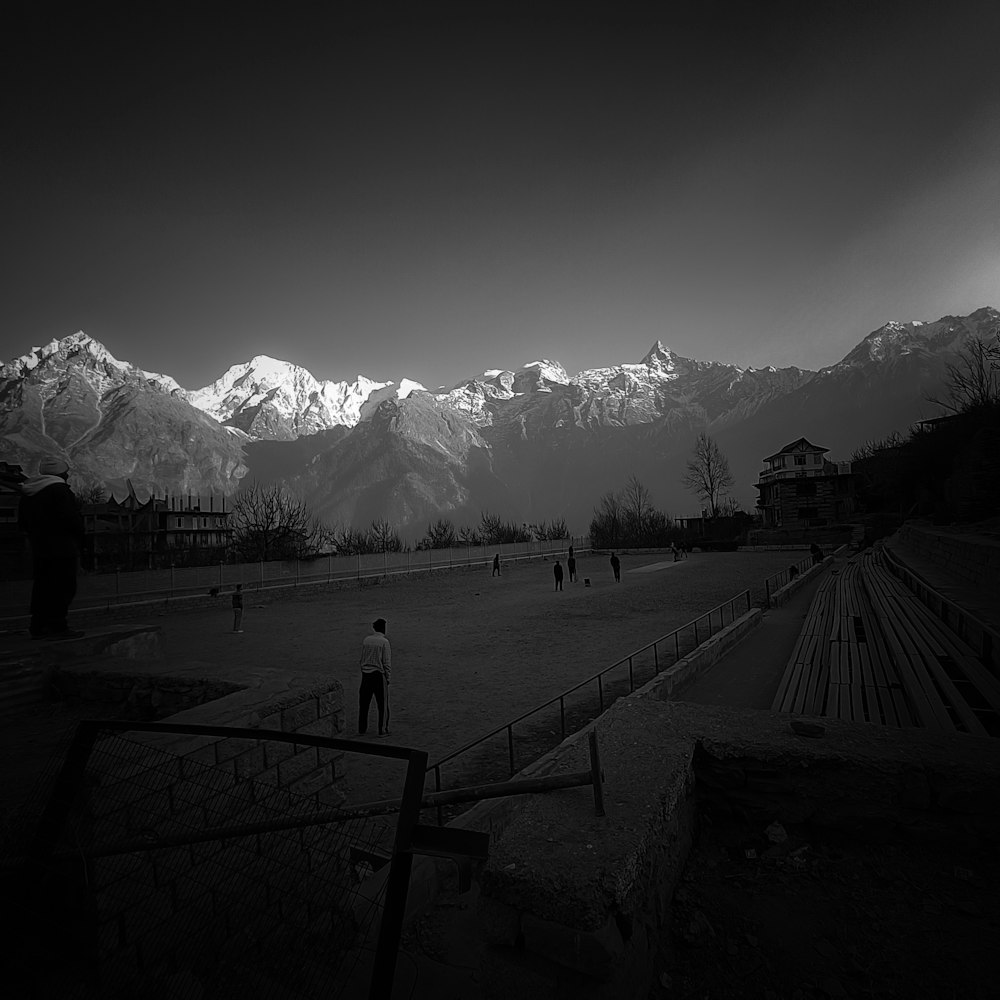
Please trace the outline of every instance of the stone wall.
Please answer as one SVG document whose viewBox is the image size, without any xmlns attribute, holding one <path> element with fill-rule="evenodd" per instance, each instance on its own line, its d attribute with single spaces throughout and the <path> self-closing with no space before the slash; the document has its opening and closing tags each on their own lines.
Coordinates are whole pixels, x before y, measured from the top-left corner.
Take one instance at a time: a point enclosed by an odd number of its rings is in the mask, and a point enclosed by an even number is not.
<svg viewBox="0 0 1000 1000">
<path fill-rule="evenodd" d="M 164 718 L 241 690 L 240 685 L 206 678 L 173 677 L 147 674 L 139 675 L 107 671 L 74 671 L 55 671 L 50 680 L 50 695 L 59 699 L 85 703 L 94 706 L 99 717 L 150 721 Z"/>
<path fill-rule="evenodd" d="M 1000 590 L 1000 542 L 978 536 L 970 538 L 936 529 L 929 529 L 916 524 L 906 523 L 899 529 L 898 538 L 900 544 L 925 558 L 950 576 L 966 583 L 996 591 Z"/>
<path fill-rule="evenodd" d="M 789 715 L 663 701 L 666 686 L 660 677 L 617 703 L 596 722 L 605 774 L 606 817 L 595 816 L 589 787 L 509 800 L 496 831 L 490 859 L 481 875 L 479 908 L 485 943 L 484 996 L 522 998 L 642 996 L 649 990 L 656 944 L 665 932 L 671 896 L 696 833 L 695 798 L 705 796 L 765 822 L 802 823 L 880 842 L 900 838 L 973 847 L 1000 847 L 1000 741 L 963 735 L 894 730 L 824 719 L 821 738 L 805 738 L 792 732 Z M 578 733 L 551 755 L 550 772 L 585 770 L 586 740 Z"/>
</svg>

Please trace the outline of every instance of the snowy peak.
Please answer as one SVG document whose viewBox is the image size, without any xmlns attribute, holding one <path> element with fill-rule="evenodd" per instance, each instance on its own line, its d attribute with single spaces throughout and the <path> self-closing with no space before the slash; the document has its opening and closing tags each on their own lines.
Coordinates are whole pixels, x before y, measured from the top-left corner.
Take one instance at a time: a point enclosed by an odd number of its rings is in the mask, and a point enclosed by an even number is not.
<svg viewBox="0 0 1000 1000">
<path fill-rule="evenodd" d="M 840 362 L 823 371 L 833 371 L 848 367 L 854 368 L 890 364 L 907 355 L 918 354 L 933 356 L 959 351 L 970 338 L 986 339 L 993 335 L 1000 324 L 1000 313 L 992 307 L 984 307 L 964 317 L 946 316 L 936 321 L 912 321 L 903 323 L 891 320 L 868 335 Z"/>
<path fill-rule="evenodd" d="M 390 382 L 378 382 L 359 375 L 354 382 L 319 381 L 303 367 L 260 354 L 248 362 L 232 366 L 211 385 L 187 394 L 188 401 L 221 423 L 241 429 L 252 437 L 288 439 L 336 426 L 353 426 L 360 421 L 362 409 L 374 392 L 394 384 Z M 406 395 L 420 384 L 406 380 L 405 390 L 401 385 L 399 392 Z"/>
<path fill-rule="evenodd" d="M 181 389 L 172 377 L 146 371 L 116 359 L 105 346 L 82 331 L 73 334 L 32 349 L 29 353 L 0 366 L 0 379 L 23 378 L 33 375 L 39 380 L 56 379 L 69 367 L 81 368 L 89 372 L 97 390 L 102 391 L 131 382 L 148 383 L 158 390 L 168 393 Z"/>
<path fill-rule="evenodd" d="M 662 370 L 669 371 L 673 370 L 673 352 L 666 348 L 660 340 L 657 340 L 649 351 L 643 358 L 641 363 L 650 367 L 654 367 Z"/>
</svg>

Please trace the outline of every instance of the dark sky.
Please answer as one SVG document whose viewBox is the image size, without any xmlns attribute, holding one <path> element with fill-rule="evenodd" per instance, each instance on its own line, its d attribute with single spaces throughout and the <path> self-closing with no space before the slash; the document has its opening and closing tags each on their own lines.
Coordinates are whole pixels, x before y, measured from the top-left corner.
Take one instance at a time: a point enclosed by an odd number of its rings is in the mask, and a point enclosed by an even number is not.
<svg viewBox="0 0 1000 1000">
<path fill-rule="evenodd" d="M 640 359 L 657 338 L 683 355 L 742 364 L 817 367 L 837 361 L 866 334 L 889 319 L 926 319 L 1000 303 L 1000 20 L 995 3 L 686 3 L 654 18 L 616 14 L 621 4 L 534 6 L 559 13 L 519 15 L 511 5 L 467 4 L 464 18 L 434 4 L 411 4 L 418 15 L 316 12 L 310 6 L 189 3 L 76 4 L 67 8 L 36 2 L 2 7 L 2 306 L 0 362 L 83 328 L 120 358 L 200 388 L 233 364 L 262 353 L 303 365 L 320 378 L 413 378 L 432 386 L 545 357 L 570 370 Z"/>
</svg>

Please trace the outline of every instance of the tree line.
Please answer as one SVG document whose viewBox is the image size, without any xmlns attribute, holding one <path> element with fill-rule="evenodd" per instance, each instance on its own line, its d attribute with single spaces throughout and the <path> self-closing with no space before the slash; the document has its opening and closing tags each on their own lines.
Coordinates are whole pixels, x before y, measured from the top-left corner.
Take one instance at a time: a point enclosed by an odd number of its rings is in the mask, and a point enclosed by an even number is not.
<svg viewBox="0 0 1000 1000">
<path fill-rule="evenodd" d="M 590 530 L 592 545 L 602 548 L 657 548 L 690 541 L 690 533 L 653 505 L 648 488 L 633 473 L 620 490 L 612 490 L 600 497 L 594 509 Z M 723 534 L 733 528 L 733 521 L 749 520 L 749 515 L 743 513 L 738 502 L 730 493 L 734 483 L 728 461 L 715 440 L 705 433 L 700 433 L 682 474 L 682 484 L 703 503 L 708 521 L 717 523 Z M 710 535 L 720 532 L 709 530 Z"/>
<path fill-rule="evenodd" d="M 919 422 L 905 434 L 895 431 L 883 438 L 869 440 L 851 454 L 852 470 L 858 477 L 858 498 L 862 514 L 887 521 L 875 534 L 892 531 L 899 522 L 910 516 L 928 517 L 937 523 L 968 522 L 985 519 L 996 513 L 1000 481 L 1000 327 L 987 340 L 971 339 L 961 350 L 956 361 L 947 365 L 942 394 L 926 397 L 945 411 L 942 416 Z"/>
</svg>

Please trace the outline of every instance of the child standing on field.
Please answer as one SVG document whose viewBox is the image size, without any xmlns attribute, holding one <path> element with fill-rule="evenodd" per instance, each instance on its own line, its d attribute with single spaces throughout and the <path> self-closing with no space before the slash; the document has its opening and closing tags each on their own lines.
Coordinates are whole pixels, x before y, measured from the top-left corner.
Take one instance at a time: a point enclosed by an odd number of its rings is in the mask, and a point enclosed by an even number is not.
<svg viewBox="0 0 1000 1000">
<path fill-rule="evenodd" d="M 233 627 L 232 631 L 235 633 L 243 633 L 241 626 L 243 611 L 243 605 L 242 584 L 237 584 L 234 592 L 232 596 L 233 620 Z"/>
</svg>

